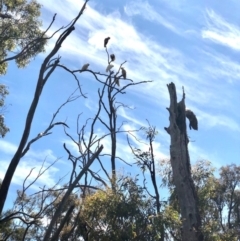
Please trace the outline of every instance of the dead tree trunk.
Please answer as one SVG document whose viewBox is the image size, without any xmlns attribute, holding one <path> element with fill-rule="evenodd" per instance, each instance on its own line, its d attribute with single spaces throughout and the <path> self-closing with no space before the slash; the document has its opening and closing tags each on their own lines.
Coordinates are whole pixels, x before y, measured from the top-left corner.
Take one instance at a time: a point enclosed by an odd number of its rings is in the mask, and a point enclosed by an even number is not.
<svg viewBox="0 0 240 241">
<path fill-rule="evenodd" d="M 176 192 L 178 197 L 181 215 L 182 223 L 182 238 L 181 236 L 182 241 L 203 241 L 203 236 L 201 230 L 201 221 L 199 213 L 198 204 L 198 200 L 193 181 L 191 175 L 191 171 L 190 160 L 188 150 L 188 142 L 189 142 L 186 129 L 185 101 L 185 94 L 183 90 L 183 98 L 178 104 L 177 101 L 176 89 L 174 83 L 169 83 L 171 84 L 167 85 L 169 91 L 170 97 L 170 107 L 166 109 L 168 109 L 170 115 L 169 119 L 170 121 L 170 126 L 165 129 L 171 137 L 170 154 L 171 163 L 173 174 L 173 180 L 176 188 Z"/>
</svg>

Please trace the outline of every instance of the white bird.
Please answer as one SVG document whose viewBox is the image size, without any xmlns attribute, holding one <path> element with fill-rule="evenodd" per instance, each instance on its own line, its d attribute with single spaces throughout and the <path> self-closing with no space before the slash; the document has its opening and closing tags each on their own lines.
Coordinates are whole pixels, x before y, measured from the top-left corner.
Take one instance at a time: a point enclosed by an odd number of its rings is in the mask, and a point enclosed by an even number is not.
<svg viewBox="0 0 240 241">
<path fill-rule="evenodd" d="M 87 70 L 90 64 L 88 62 L 86 65 L 85 63 L 82 67 L 80 72 Z"/>
<path fill-rule="evenodd" d="M 110 64 L 109 64 L 106 69 L 106 72 L 108 72 L 115 66 Z"/>
<path fill-rule="evenodd" d="M 122 67 L 121 66 L 122 74 L 123 78 L 126 79 L 127 74 L 126 70 Z"/>
</svg>

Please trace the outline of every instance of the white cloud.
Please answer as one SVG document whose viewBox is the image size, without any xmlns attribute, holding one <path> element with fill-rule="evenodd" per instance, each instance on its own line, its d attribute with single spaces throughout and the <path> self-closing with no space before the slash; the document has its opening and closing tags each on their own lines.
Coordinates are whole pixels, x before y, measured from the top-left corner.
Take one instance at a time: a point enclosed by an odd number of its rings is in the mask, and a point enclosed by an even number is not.
<svg viewBox="0 0 240 241">
<path fill-rule="evenodd" d="M 98 102 L 95 101 L 91 98 L 87 98 L 84 100 L 86 108 L 88 108 L 90 111 L 95 112 L 96 112 L 99 106 L 98 107 Z"/>
<path fill-rule="evenodd" d="M 146 123 L 145 123 L 141 121 L 137 118 L 132 117 L 129 112 L 128 112 L 123 108 L 119 108 L 118 111 L 118 115 L 125 119 L 125 120 L 130 121 L 131 125 L 131 126 L 128 124 L 126 124 L 123 126 L 126 131 L 132 130 L 136 129 L 135 130 L 141 127 L 146 126 Z"/>
<path fill-rule="evenodd" d="M 126 14 L 131 17 L 135 15 L 139 15 L 149 21 L 160 24 L 174 32 L 180 34 L 180 30 L 175 26 L 172 24 L 173 20 L 169 21 L 166 19 L 170 17 L 166 15 L 164 16 L 160 15 L 158 11 L 157 13 L 154 8 L 146 1 L 130 1 L 132 2 L 128 2 L 124 8 Z"/>
<path fill-rule="evenodd" d="M 12 184 L 14 184 L 22 186 L 24 180 L 29 174 L 32 168 L 33 170 L 30 176 L 28 178 L 27 184 L 28 183 L 34 180 L 38 175 L 39 170 L 41 169 L 42 163 L 35 160 L 36 159 L 28 158 L 23 158 L 25 159 L 21 160 L 15 172 L 12 180 Z M 50 187 L 54 185 L 56 181 L 54 177 L 58 170 L 58 169 L 55 164 L 55 166 L 53 166 L 45 172 L 39 177 L 37 182 L 31 187 L 35 189 L 36 189 L 40 186 L 46 186 Z M 2 180 L 4 176 L 8 166 L 9 165 L 9 161 L 3 160 L 1 160 L 0 165 L 0 177 Z M 46 167 L 51 164 L 47 161 L 44 166 L 46 169 Z"/>
<path fill-rule="evenodd" d="M 192 10 L 191 2 L 187 1 L 188 0 L 174 1 L 162 0 L 162 2 L 172 9 L 177 11 L 181 11 L 182 12 Z"/>
<path fill-rule="evenodd" d="M 239 81 L 240 77 L 240 66 L 238 62 L 233 61 L 230 57 L 223 55 L 219 53 L 209 52 L 203 51 L 203 52 L 211 61 L 211 65 L 207 65 L 205 68 L 206 71 L 215 79 L 224 78 L 227 82 L 232 84 L 234 80 L 235 81 Z"/>
<path fill-rule="evenodd" d="M 230 130 L 240 132 L 240 127 L 238 123 L 233 119 L 227 116 L 223 115 L 213 114 L 209 114 L 198 110 L 198 118 L 199 122 L 202 122 L 207 128 L 216 127 L 222 127 L 230 129 Z"/>
<path fill-rule="evenodd" d="M 17 146 L 16 145 L 2 139 L 0 139 L 0 151 L 6 154 L 10 154 L 12 155 L 16 152 L 17 148 Z"/>
<path fill-rule="evenodd" d="M 45 149 L 47 150 L 39 151 L 33 150 L 29 150 L 26 155 L 26 157 L 28 157 L 38 160 L 43 160 L 47 158 L 49 160 L 53 161 L 57 159 L 57 157 L 56 157 L 51 149 Z"/>
<path fill-rule="evenodd" d="M 22 183 L 23 183 L 23 179 L 29 174 L 31 169 L 34 168 L 31 174 L 28 178 L 27 184 L 28 183 L 29 183 L 35 179 L 38 175 L 41 167 L 41 163 L 37 162 L 35 162 L 31 159 L 27 159 L 27 160 L 22 161 L 17 168 L 13 178 L 13 183 L 18 184 L 18 185 Z M 56 183 L 55 175 L 59 170 L 56 166 L 53 166 L 49 169 L 42 175 L 38 178 L 37 182 L 31 187 L 37 189 L 38 189 L 39 185 L 40 187 L 44 186 L 51 187 L 55 185 Z M 44 166 L 43 170 L 51 163 L 47 162 Z"/>
<path fill-rule="evenodd" d="M 228 22 L 214 11 L 210 9 L 206 10 L 206 28 L 202 30 L 202 37 L 210 40 L 214 42 L 219 44 L 224 45 L 235 50 L 240 50 L 240 28 L 235 25 Z"/>
<path fill-rule="evenodd" d="M 13 176 L 12 183 L 18 185 L 22 185 L 23 181 L 27 176 L 32 168 L 34 169 L 31 175 L 28 179 L 30 181 L 34 179 L 38 175 L 38 171 L 40 170 L 42 163 L 45 159 L 45 167 L 49 165 L 57 159 L 53 153 L 53 151 L 49 149 L 40 151 L 29 150 L 25 156 L 21 159 Z M 0 179 L 3 179 L 10 162 L 17 149 L 17 146 L 9 142 L 4 140 L 0 140 L 0 151 L 5 154 L 5 157 L 2 157 L 0 161 Z M 54 184 L 54 175 L 58 170 L 55 165 L 48 170 L 38 179 L 37 184 L 41 186 L 46 185 L 50 186 Z M 37 187 L 34 185 L 35 189 Z"/>
<path fill-rule="evenodd" d="M 64 58 L 76 59 L 74 66 L 78 68 L 88 61 L 90 64 L 90 69 L 94 69 L 97 71 L 105 71 L 107 64 L 105 51 L 103 47 L 103 39 L 107 36 L 111 36 L 108 46 L 110 53 L 114 52 L 116 56 L 116 62 L 114 68 L 115 72 L 118 68 L 119 64 L 126 60 L 128 61 L 125 65 L 127 72 L 128 78 L 135 80 L 133 81 L 155 80 L 151 83 L 140 85 L 132 90 L 140 95 L 144 95 L 144 99 L 151 103 L 152 102 L 161 104 L 166 107 L 169 96 L 167 90 L 166 83 L 173 82 L 181 86 L 188 80 L 198 80 L 198 74 L 190 71 L 187 67 L 187 62 L 185 56 L 176 49 L 163 46 L 138 32 L 138 30 L 131 24 L 122 20 L 120 14 L 115 12 L 111 14 L 103 15 L 88 6 L 76 27 L 76 31 L 71 36 L 64 44 L 61 51 L 64 52 Z M 52 11 L 60 11 L 60 15 L 63 11 L 52 5 L 48 2 L 45 2 L 46 7 L 51 8 L 53 7 Z M 69 15 L 64 14 L 64 18 L 68 17 L 69 21 L 74 15 L 74 11 Z M 75 8 L 80 7 L 72 1 L 71 6 L 75 4 Z M 154 11 L 149 5 L 148 11 Z M 141 8 L 143 10 L 145 2 Z M 125 85 L 124 82 L 120 84 Z M 77 34 L 81 32 L 81 35 Z"/>
<path fill-rule="evenodd" d="M 209 158 L 209 154 L 206 154 L 204 150 L 203 150 L 194 143 L 193 143 L 190 141 L 188 145 L 188 147 L 190 158 L 191 164 L 194 164 L 196 161 L 201 160 L 208 160 Z"/>
<path fill-rule="evenodd" d="M 222 164 L 219 160 L 217 153 L 209 152 L 208 153 L 204 150 L 194 143 L 193 142 L 189 142 L 188 147 L 190 157 L 191 165 L 194 165 L 197 161 L 202 160 L 209 160 L 213 166 L 218 168 L 221 167 L 221 163 Z"/>
</svg>

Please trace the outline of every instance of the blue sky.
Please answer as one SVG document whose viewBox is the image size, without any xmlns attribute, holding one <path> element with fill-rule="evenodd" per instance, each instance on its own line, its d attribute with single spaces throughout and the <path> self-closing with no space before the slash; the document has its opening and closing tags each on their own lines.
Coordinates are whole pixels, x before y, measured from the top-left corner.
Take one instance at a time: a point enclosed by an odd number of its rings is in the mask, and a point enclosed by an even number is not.
<svg viewBox="0 0 240 241">
<path fill-rule="evenodd" d="M 239 109 L 240 97 L 240 17 L 238 13 L 240 8 L 240 1 L 230 0 L 226 2 L 212 1 L 170 1 L 166 0 L 150 1 L 118 1 L 106 0 L 102 1 L 90 1 L 83 15 L 76 25 L 76 29 L 63 45 L 59 53 L 62 57 L 60 62 L 72 69 L 79 69 L 84 63 L 90 63 L 89 69 L 96 71 L 105 72 L 107 65 L 106 53 L 103 47 L 103 38 L 111 36 L 108 46 L 109 52 L 114 53 L 116 57 L 113 70 L 117 70 L 121 62 L 128 61 L 125 65 L 128 77 L 135 82 L 150 80 L 154 82 L 129 88 L 127 94 L 118 99 L 134 109 L 120 109 L 119 115 L 119 125 L 123 121 L 127 121 L 123 127 L 125 130 L 138 128 L 147 124 L 146 118 L 159 132 L 154 146 L 157 159 L 169 157 L 169 136 L 163 129 L 169 125 L 168 118 L 169 94 L 166 85 L 171 82 L 175 82 L 179 101 L 182 96 L 182 85 L 185 90 L 187 107 L 193 110 L 199 121 L 199 131 L 187 131 L 190 138 L 189 150 L 192 163 L 200 159 L 210 160 L 215 167 L 233 163 L 239 164 L 240 154 L 240 113 Z M 10 94 L 7 98 L 8 109 L 5 115 L 5 120 L 11 130 L 4 139 L 0 139 L 0 178 L 2 178 L 9 162 L 20 140 L 25 121 L 25 117 L 32 99 L 40 66 L 44 58 L 54 44 L 55 37 L 47 44 L 46 53 L 39 55 L 26 69 L 17 69 L 14 63 L 10 63 L 7 75 L 1 77 L 1 81 L 9 87 Z M 42 161 L 46 158 L 46 165 L 59 158 L 58 162 L 41 177 L 35 188 L 44 184 L 53 185 L 56 180 L 67 173 L 69 169 L 69 164 L 62 146 L 63 142 L 67 143 L 73 150 L 77 151 L 76 147 L 64 134 L 63 128 L 56 127 L 52 134 L 34 143 L 29 153 L 22 159 L 14 177 L 11 191 L 18 189 L 23 179 L 29 172 L 31 168 L 36 167 L 30 180 L 34 178 L 41 165 Z M 73 77 L 59 69 L 53 75 L 46 85 L 37 110 L 29 140 L 44 131 L 56 110 L 77 87 L 76 83 Z M 65 121 L 70 127 L 69 132 L 76 137 L 76 117 L 82 112 L 81 123 L 85 123 L 86 118 L 93 117 L 97 107 L 97 90 L 100 86 L 89 73 L 84 72 L 79 77 L 83 92 L 87 94 L 87 99 L 81 98 L 65 107 L 57 117 L 57 121 Z M 67 24 L 75 17 L 83 2 L 74 0 L 56 1 L 41 0 L 43 28 L 47 27 L 54 13 L 57 13 L 57 18 L 49 33 L 53 32 L 60 27 Z M 127 160 L 133 162 L 130 150 L 127 146 L 126 135 L 120 135 L 118 142 L 118 155 Z M 141 171 L 136 168 L 131 168 L 118 161 L 117 168 L 122 172 L 130 172 L 134 175 Z M 105 134 L 106 130 L 99 123 L 95 131 L 97 135 Z M 104 154 L 109 152 L 109 139 L 102 141 L 104 145 Z M 141 149 L 147 148 L 145 144 L 140 144 Z M 142 134 L 137 134 L 138 138 L 142 138 Z M 138 144 L 132 139 L 133 145 Z M 106 160 L 106 167 L 110 162 Z M 93 167 L 99 169 L 97 165 Z"/>
</svg>

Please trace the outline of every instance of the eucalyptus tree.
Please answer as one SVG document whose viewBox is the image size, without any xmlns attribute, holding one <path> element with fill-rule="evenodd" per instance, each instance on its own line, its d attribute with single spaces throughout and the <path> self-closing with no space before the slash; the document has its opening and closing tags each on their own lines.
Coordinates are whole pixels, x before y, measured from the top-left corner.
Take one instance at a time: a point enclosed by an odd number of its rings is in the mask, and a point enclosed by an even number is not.
<svg viewBox="0 0 240 241">
<path fill-rule="evenodd" d="M 15 60 L 17 66 L 21 68 L 26 66 L 37 54 L 44 51 L 44 47 L 47 41 L 46 31 L 41 30 L 41 23 L 40 19 L 41 9 L 41 5 L 37 1 L 33 0 L 29 1 L 25 0 L 2 0 L 0 3 L 0 75 L 6 74 L 9 61 Z M 4 112 L 6 111 L 5 98 L 8 93 L 7 87 L 0 82 L 0 136 L 4 137 L 9 130 L 5 123 Z"/>
</svg>

